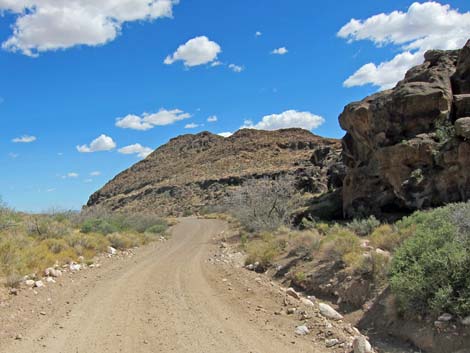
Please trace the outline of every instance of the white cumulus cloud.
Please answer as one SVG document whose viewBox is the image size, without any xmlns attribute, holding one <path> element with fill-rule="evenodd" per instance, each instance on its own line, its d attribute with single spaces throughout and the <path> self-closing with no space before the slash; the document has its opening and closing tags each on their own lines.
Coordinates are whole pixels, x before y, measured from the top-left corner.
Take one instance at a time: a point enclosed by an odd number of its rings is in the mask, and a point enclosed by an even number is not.
<svg viewBox="0 0 470 353">
<path fill-rule="evenodd" d="M 228 67 L 233 71 L 237 73 L 239 73 L 243 71 L 244 71 L 244 67 L 239 65 L 233 64 L 229 64 Z"/>
<path fill-rule="evenodd" d="M 17 16 L 13 28 L 13 34 L 1 45 L 5 49 L 11 51 L 18 51 L 29 56 L 36 56 L 41 52 L 60 49 L 64 49 L 79 45 L 95 46 L 104 44 L 113 40 L 120 34 L 124 23 L 136 21 L 150 21 L 165 17 L 171 18 L 174 5 L 178 4 L 179 0 L 44 0 L 0 0 L 0 11 L 7 11 Z"/>
<path fill-rule="evenodd" d="M 184 128 L 187 129 L 193 129 L 199 127 L 199 124 L 195 123 L 190 123 L 186 124 Z"/>
<path fill-rule="evenodd" d="M 363 20 L 353 19 L 339 30 L 338 36 L 350 42 L 364 40 L 372 41 L 378 47 L 389 45 L 398 46 L 402 51 L 392 59 L 378 64 L 368 63 L 363 66 L 344 82 L 345 87 L 359 86 L 372 84 L 383 89 L 391 88 L 402 78 L 408 69 L 423 62 L 425 51 L 431 49 L 441 49 L 445 50 L 461 48 L 469 37 L 470 29 L 470 12 L 462 13 L 448 5 L 444 5 L 434 1 L 421 3 L 415 2 L 408 8 L 407 12 L 395 11 L 387 14 L 382 13 Z"/>
<path fill-rule="evenodd" d="M 260 31 L 257 31 L 255 34 L 256 37 L 259 37 L 263 35 L 264 34 Z"/>
<path fill-rule="evenodd" d="M 142 146 L 142 145 L 137 143 L 137 144 L 130 145 L 119 149 L 118 152 L 122 154 L 130 155 L 131 154 L 135 154 L 139 157 L 143 159 L 153 152 L 152 148 Z"/>
<path fill-rule="evenodd" d="M 231 136 L 234 134 L 231 132 L 223 132 L 216 134 L 220 136 L 221 136 L 226 138 Z"/>
<path fill-rule="evenodd" d="M 12 139 L 12 142 L 17 143 L 31 143 L 36 141 L 38 139 L 34 136 L 27 135 L 23 135 L 23 136 Z"/>
<path fill-rule="evenodd" d="M 143 118 L 132 114 L 130 114 L 122 118 L 117 118 L 116 122 L 116 126 L 122 128 L 138 130 L 142 130 L 143 131 L 148 130 L 153 128 L 154 127 L 150 124 L 144 121 Z"/>
<path fill-rule="evenodd" d="M 170 125 L 174 123 L 191 117 L 191 114 L 185 112 L 179 109 L 167 110 L 162 108 L 158 112 L 154 113 L 144 113 L 140 116 L 135 115 L 131 114 L 125 117 L 116 119 L 116 126 L 121 128 L 139 130 L 143 131 L 151 129 L 156 126 L 163 126 Z"/>
<path fill-rule="evenodd" d="M 78 152 L 85 153 L 89 153 L 103 151 L 108 151 L 112 150 L 116 148 L 116 144 L 112 138 L 106 135 L 102 134 L 88 145 L 80 145 L 76 147 Z"/>
<path fill-rule="evenodd" d="M 275 130 L 287 128 L 302 128 L 308 130 L 312 130 L 322 125 L 325 121 L 323 117 L 313 114 L 310 112 L 301 112 L 294 110 L 289 110 L 282 113 L 264 116 L 257 124 L 249 120 L 245 121 L 243 128 L 248 128 L 264 130 Z"/>
<path fill-rule="evenodd" d="M 168 65 L 172 64 L 177 61 L 183 61 L 185 66 L 191 67 L 210 63 L 216 61 L 218 54 L 222 52 L 220 45 L 213 41 L 209 40 L 209 38 L 205 36 L 199 36 L 189 40 L 184 44 L 179 46 L 173 54 L 166 57 L 164 63 Z"/>
<path fill-rule="evenodd" d="M 207 122 L 212 123 L 216 122 L 218 121 L 218 117 L 214 115 L 212 116 L 211 116 L 207 118 Z"/>
<path fill-rule="evenodd" d="M 281 48 L 277 48 L 272 51 L 271 54 L 280 55 L 284 55 L 288 53 L 288 51 L 286 47 L 279 47 Z"/>
<path fill-rule="evenodd" d="M 101 172 L 99 171 L 94 171 L 90 173 L 90 176 L 100 176 L 101 174 Z"/>
</svg>

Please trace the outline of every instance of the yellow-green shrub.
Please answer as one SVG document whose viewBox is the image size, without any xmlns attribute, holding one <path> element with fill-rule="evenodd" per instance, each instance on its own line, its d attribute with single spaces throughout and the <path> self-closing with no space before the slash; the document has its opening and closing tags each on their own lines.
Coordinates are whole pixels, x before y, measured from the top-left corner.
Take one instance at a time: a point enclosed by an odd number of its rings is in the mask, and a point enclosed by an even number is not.
<svg viewBox="0 0 470 353">
<path fill-rule="evenodd" d="M 272 264 L 272 262 L 280 253 L 279 244 L 274 240 L 266 241 L 262 239 L 258 239 L 252 241 L 247 244 L 246 249 L 248 256 L 245 263 L 249 264 L 259 262 L 261 267 L 267 267 Z"/>
<path fill-rule="evenodd" d="M 107 235 L 107 238 L 110 243 L 112 247 L 122 250 L 138 246 L 144 244 L 144 238 L 142 235 L 134 233 L 115 233 Z"/>
<path fill-rule="evenodd" d="M 393 226 L 387 224 L 383 224 L 374 230 L 370 237 L 370 242 L 372 246 L 378 248 L 386 250 L 391 252 L 395 250 L 410 234 L 408 227 L 401 230 Z"/>
<path fill-rule="evenodd" d="M 289 240 L 289 244 L 290 252 L 301 253 L 311 253 L 319 249 L 322 241 L 322 237 L 316 230 L 312 229 L 313 230 L 297 231 L 292 231 L 288 234 Z"/>
</svg>

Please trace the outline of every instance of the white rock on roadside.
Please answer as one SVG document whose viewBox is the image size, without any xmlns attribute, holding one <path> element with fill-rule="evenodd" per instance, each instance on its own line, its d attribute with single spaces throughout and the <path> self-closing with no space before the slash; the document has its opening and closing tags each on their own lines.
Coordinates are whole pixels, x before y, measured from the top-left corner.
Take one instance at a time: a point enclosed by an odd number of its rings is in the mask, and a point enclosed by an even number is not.
<svg viewBox="0 0 470 353">
<path fill-rule="evenodd" d="M 39 288 L 45 287 L 44 283 L 40 280 L 38 282 L 37 280 L 34 284 L 34 287 Z"/>
<path fill-rule="evenodd" d="M 313 307 L 314 305 L 313 301 L 309 300 L 311 299 L 301 298 L 301 303 L 305 305 L 306 306 Z"/>
<path fill-rule="evenodd" d="M 333 347 L 339 344 L 341 342 L 337 339 L 326 339 L 325 342 L 326 347 L 328 348 Z"/>
<path fill-rule="evenodd" d="M 329 319 L 336 320 L 342 320 L 343 318 L 343 316 L 337 312 L 337 311 L 327 304 L 323 303 L 321 303 L 319 304 L 320 314 Z"/>
<path fill-rule="evenodd" d="M 357 336 L 356 338 L 355 336 L 353 343 L 353 347 L 354 353 L 372 353 L 374 352 L 370 344 L 367 339 L 363 336 Z"/>
<path fill-rule="evenodd" d="M 289 288 L 286 290 L 286 294 L 296 299 L 300 299 L 300 295 L 292 288 Z"/>
<path fill-rule="evenodd" d="M 302 336 L 306 335 L 310 332 L 307 326 L 303 325 L 296 327 L 295 332 L 295 334 Z"/>
<path fill-rule="evenodd" d="M 26 286 L 31 288 L 34 287 L 35 283 L 35 281 L 30 279 L 29 279 L 24 282 Z"/>
<path fill-rule="evenodd" d="M 109 246 L 107 250 L 108 254 L 113 255 L 115 255 L 117 252 L 118 251 L 114 248 L 110 246 Z"/>
<path fill-rule="evenodd" d="M 82 267 L 80 264 L 73 263 L 72 262 L 69 266 L 70 271 L 75 272 L 80 271 Z"/>
<path fill-rule="evenodd" d="M 62 272 L 60 270 L 52 268 L 47 268 L 45 271 L 45 275 L 48 277 L 54 277 L 56 278 L 61 276 L 62 274 Z"/>
<path fill-rule="evenodd" d="M 46 280 L 47 283 L 55 283 L 57 282 L 53 279 L 55 278 L 49 277 L 47 277 Z"/>
</svg>

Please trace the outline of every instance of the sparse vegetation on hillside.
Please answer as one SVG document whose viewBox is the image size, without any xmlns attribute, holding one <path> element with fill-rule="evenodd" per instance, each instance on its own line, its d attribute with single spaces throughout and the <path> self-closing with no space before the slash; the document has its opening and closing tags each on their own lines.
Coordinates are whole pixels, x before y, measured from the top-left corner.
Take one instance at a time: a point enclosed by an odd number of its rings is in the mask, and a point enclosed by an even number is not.
<svg viewBox="0 0 470 353">
<path fill-rule="evenodd" d="M 396 298 L 400 312 L 415 315 L 436 315 L 446 312 L 462 317 L 470 315 L 470 220 L 470 203 L 459 203 L 429 211 L 420 211 L 393 224 L 383 224 L 373 217 L 344 224 L 330 223 L 321 223 L 305 220 L 301 223 L 303 230 L 288 229 L 285 222 L 270 219 L 266 212 L 257 212 L 269 208 L 269 204 L 277 198 L 267 196 L 272 190 L 265 188 L 261 193 L 258 185 L 249 185 L 249 193 L 239 198 L 239 212 L 233 212 L 248 233 L 244 232 L 242 246 L 248 255 L 247 264 L 257 263 L 262 271 L 288 259 L 297 258 L 302 259 L 303 265 L 310 262 L 317 265 L 325 261 L 340 264 L 343 269 L 352 275 L 360 276 L 372 281 L 378 289 L 390 285 L 393 294 Z M 308 281 L 309 273 L 295 268 L 290 269 L 291 277 L 296 283 Z M 255 215 L 263 215 L 266 219 L 258 220 Z M 247 201 L 245 209 L 241 205 Z M 310 267 L 314 273 L 316 268 Z"/>
<path fill-rule="evenodd" d="M 9 286 L 15 286 L 24 275 L 39 273 L 45 269 L 57 263 L 61 265 L 74 261 L 78 261 L 81 256 L 83 261 L 89 262 L 99 253 L 107 251 L 108 246 L 123 250 L 150 242 L 166 232 L 168 225 L 165 220 L 148 214 L 135 214 L 131 215 L 110 213 L 99 209 L 90 210 L 79 213 L 68 212 L 36 215 L 24 214 L 15 212 L 1 203 L 0 210 L 0 281 Z"/>
</svg>

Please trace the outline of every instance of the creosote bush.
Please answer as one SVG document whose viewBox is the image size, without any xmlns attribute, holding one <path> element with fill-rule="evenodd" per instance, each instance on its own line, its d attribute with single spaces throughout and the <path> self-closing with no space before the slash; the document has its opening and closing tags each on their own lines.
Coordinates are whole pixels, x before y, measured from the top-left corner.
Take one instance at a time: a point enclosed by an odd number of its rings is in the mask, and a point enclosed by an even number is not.
<svg viewBox="0 0 470 353">
<path fill-rule="evenodd" d="M 396 252 L 391 266 L 390 281 L 392 291 L 396 297 L 398 307 L 402 313 L 421 315 L 425 314 L 436 315 L 446 312 L 462 317 L 470 316 L 470 240 L 470 230 L 469 226 L 470 212 L 470 203 L 461 204 L 455 204 L 429 211 L 417 212 L 401 222 L 400 226 L 406 228 L 413 228 L 413 233 Z"/>
</svg>

